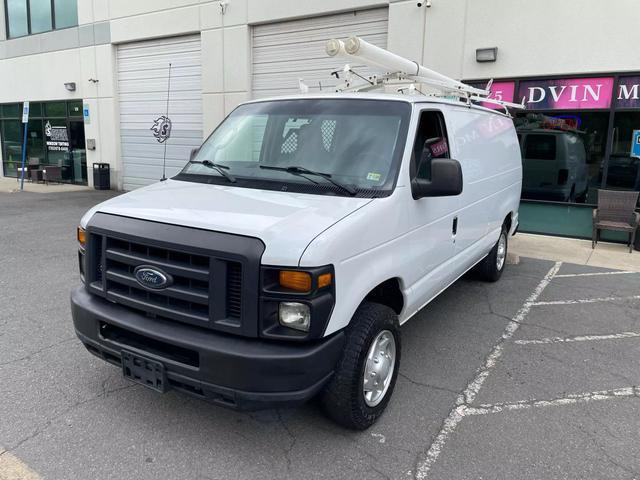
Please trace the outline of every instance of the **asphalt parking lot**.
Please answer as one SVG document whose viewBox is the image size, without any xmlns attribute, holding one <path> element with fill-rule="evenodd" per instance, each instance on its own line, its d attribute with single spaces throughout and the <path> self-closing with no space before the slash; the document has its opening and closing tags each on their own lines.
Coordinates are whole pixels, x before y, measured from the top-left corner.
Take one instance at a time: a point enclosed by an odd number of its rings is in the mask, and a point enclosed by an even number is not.
<svg viewBox="0 0 640 480">
<path fill-rule="evenodd" d="M 313 402 L 301 408 L 245 413 L 233 412 L 172 391 L 162 396 L 122 379 L 119 370 L 91 356 L 74 336 L 68 300 L 69 290 L 78 284 L 75 228 L 82 213 L 110 193 L 78 192 L 59 194 L 0 193 L 0 479 L 262 479 L 290 478 L 491 479 L 640 479 L 640 274 L 526 259 L 508 267 L 500 283 L 486 284 L 467 276 L 456 283 L 403 327 L 403 351 L 400 375 L 390 407 L 378 423 L 366 432 L 345 431 L 326 420 Z"/>
</svg>

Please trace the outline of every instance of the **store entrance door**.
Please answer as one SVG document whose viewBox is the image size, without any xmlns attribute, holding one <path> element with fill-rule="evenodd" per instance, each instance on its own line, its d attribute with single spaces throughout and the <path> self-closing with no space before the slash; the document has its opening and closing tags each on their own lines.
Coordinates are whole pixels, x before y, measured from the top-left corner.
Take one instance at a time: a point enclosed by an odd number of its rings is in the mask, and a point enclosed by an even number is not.
<svg viewBox="0 0 640 480">
<path fill-rule="evenodd" d="M 69 147 L 69 164 L 70 170 L 69 175 L 71 183 L 87 184 L 87 176 L 86 153 L 85 139 L 84 122 L 76 120 L 70 120 L 69 125 L 70 136 L 69 137 L 70 142 Z"/>
</svg>

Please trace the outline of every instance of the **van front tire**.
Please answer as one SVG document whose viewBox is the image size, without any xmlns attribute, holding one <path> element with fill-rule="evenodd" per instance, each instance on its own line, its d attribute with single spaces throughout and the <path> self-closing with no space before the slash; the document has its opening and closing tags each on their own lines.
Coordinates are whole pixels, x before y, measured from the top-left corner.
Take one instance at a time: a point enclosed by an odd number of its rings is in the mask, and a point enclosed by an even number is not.
<svg viewBox="0 0 640 480">
<path fill-rule="evenodd" d="M 393 310 L 386 306 L 371 302 L 363 302 L 359 307 L 346 330 L 346 344 L 333 376 L 321 394 L 321 404 L 327 416 L 343 427 L 356 430 L 363 430 L 375 423 L 385 409 L 393 392 L 397 377 L 401 353 L 399 325 L 397 317 Z"/>
<path fill-rule="evenodd" d="M 482 279 L 489 282 L 495 282 L 499 280 L 505 268 L 508 248 L 508 231 L 503 226 L 499 239 L 490 252 L 478 265 L 477 271 Z"/>
</svg>

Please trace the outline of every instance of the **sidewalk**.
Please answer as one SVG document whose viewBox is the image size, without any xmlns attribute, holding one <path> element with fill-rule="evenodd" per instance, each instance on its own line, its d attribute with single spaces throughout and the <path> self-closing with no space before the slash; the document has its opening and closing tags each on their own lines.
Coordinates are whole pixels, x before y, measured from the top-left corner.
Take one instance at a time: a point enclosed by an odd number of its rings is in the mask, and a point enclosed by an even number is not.
<svg viewBox="0 0 640 480">
<path fill-rule="evenodd" d="M 35 183 L 24 181 L 24 191 L 35 193 L 48 193 L 71 192 L 87 190 L 91 189 L 87 186 L 82 185 L 60 184 L 52 183 L 48 185 L 41 183 Z M 0 193 L 12 193 L 20 191 L 20 181 L 18 181 L 14 178 L 0 178 Z"/>
<path fill-rule="evenodd" d="M 606 268 L 640 272 L 640 252 L 634 250 L 631 254 L 626 245 L 603 242 L 599 242 L 595 249 L 591 249 L 591 240 L 586 240 L 519 233 L 510 238 L 509 250 L 512 255 L 586 265 Z"/>
</svg>

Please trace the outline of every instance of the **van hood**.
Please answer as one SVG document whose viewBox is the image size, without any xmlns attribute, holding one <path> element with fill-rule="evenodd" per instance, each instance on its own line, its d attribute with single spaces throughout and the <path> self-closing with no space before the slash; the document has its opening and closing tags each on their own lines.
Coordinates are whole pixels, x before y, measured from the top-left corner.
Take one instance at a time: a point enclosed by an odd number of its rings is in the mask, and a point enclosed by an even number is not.
<svg viewBox="0 0 640 480">
<path fill-rule="evenodd" d="M 371 202 L 372 199 L 293 193 L 168 180 L 115 197 L 92 208 L 82 219 L 81 224 L 85 228 L 91 216 L 97 212 L 253 237 L 262 240 L 266 247 L 262 260 L 263 264 L 297 266 L 304 250 L 315 237 L 356 210 Z"/>
</svg>

